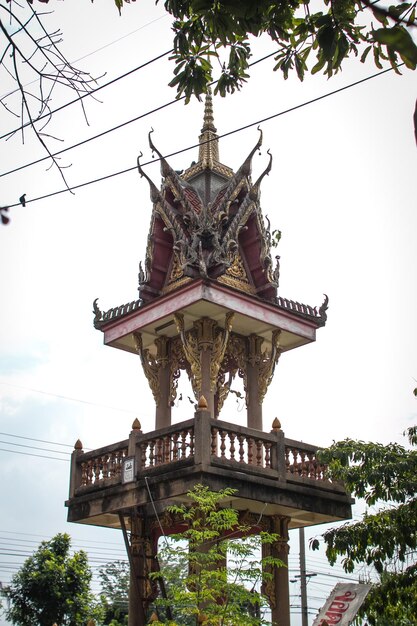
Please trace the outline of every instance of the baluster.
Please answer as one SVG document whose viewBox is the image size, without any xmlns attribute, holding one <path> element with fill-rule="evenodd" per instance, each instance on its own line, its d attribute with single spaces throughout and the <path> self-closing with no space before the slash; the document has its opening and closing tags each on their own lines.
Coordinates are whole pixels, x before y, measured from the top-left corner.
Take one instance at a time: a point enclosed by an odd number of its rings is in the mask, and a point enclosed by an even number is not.
<svg viewBox="0 0 417 626">
<path fill-rule="evenodd" d="M 290 450 L 286 445 L 285 447 L 285 461 L 286 473 L 290 473 L 290 459 L 289 461 Z"/>
<path fill-rule="evenodd" d="M 102 456 L 102 478 L 104 479 L 108 478 L 108 464 L 109 456 L 110 455 L 106 454 Z"/>
<path fill-rule="evenodd" d="M 238 435 L 239 447 L 239 463 L 243 463 L 245 462 L 244 457 L 245 452 L 244 449 L 244 445 L 245 437 L 242 435 Z"/>
<path fill-rule="evenodd" d="M 190 456 L 194 456 L 194 430 L 193 427 L 190 431 Z"/>
<path fill-rule="evenodd" d="M 110 455 L 109 466 L 109 475 L 111 478 L 115 476 L 116 471 L 115 464 L 115 455 L 113 451 Z"/>
<path fill-rule="evenodd" d="M 174 461 L 178 460 L 178 443 L 179 433 L 177 432 L 175 432 L 172 437 L 173 443 L 173 455 L 172 460 Z"/>
<path fill-rule="evenodd" d="M 316 466 L 315 459 L 315 455 L 313 452 L 309 452 L 308 454 L 307 452 L 308 460 L 308 476 L 313 479 L 317 480 Z"/>
<path fill-rule="evenodd" d="M 87 462 L 87 482 L 86 484 L 88 485 L 92 484 L 93 480 L 93 463 L 91 460 Z"/>
<path fill-rule="evenodd" d="M 217 452 L 218 442 L 218 436 L 217 438 L 218 433 L 218 429 L 214 428 L 212 428 L 211 435 L 211 455 L 214 456 L 218 456 L 218 450 Z"/>
<path fill-rule="evenodd" d="M 262 449 L 262 442 L 261 440 L 257 440 L 256 443 L 256 465 L 258 466 L 262 466 L 262 456 L 263 458 Z"/>
<path fill-rule="evenodd" d="M 181 434 L 182 439 L 181 450 L 181 458 L 186 458 L 187 454 L 187 438 L 188 432 L 187 430 L 183 430 Z"/>
<path fill-rule="evenodd" d="M 306 461 L 306 455 L 305 451 L 300 451 L 301 462 L 300 464 L 301 476 L 304 478 L 308 476 L 307 466 Z"/>
<path fill-rule="evenodd" d="M 144 469 L 145 469 L 147 462 L 147 442 L 143 442 L 140 444 L 141 456 L 141 468 Z"/>
<path fill-rule="evenodd" d="M 162 438 L 157 438 L 156 443 L 155 465 L 160 465 L 162 462 L 162 450 L 163 442 Z"/>
<path fill-rule="evenodd" d="M 152 467 L 154 466 L 154 462 L 155 456 L 154 457 L 155 440 L 150 440 L 149 445 L 149 466 Z"/>
<path fill-rule="evenodd" d="M 292 466 L 291 464 L 290 471 L 293 475 L 294 474 L 298 475 L 298 449 L 294 448 L 292 448 L 291 451 L 293 459 Z"/>
<path fill-rule="evenodd" d="M 226 458 L 225 454 L 226 446 L 225 440 L 226 436 L 226 432 L 222 430 L 219 431 L 220 437 L 220 449 L 221 455 L 220 453 L 220 458 Z"/>
<path fill-rule="evenodd" d="M 235 460 L 235 440 L 236 436 L 235 433 L 229 433 L 230 445 L 230 458 L 231 460 Z"/>
<path fill-rule="evenodd" d="M 270 442 L 266 442 L 264 443 L 265 451 L 265 468 L 271 468 L 270 450 L 272 445 Z"/>
<path fill-rule="evenodd" d="M 122 464 L 123 455 L 123 451 L 119 450 L 120 451 L 116 451 L 116 477 L 120 477 L 121 476 Z"/>
<path fill-rule="evenodd" d="M 167 435 L 164 440 L 164 463 L 169 463 L 170 461 L 171 450 L 170 449 L 171 445 L 171 440 L 169 435 Z"/>
<path fill-rule="evenodd" d="M 94 475 L 94 482 L 97 482 L 100 478 L 100 467 L 101 457 L 97 457 L 94 461 L 93 471 Z"/>
<path fill-rule="evenodd" d="M 81 465 L 81 486 L 83 486 L 87 485 L 87 480 L 88 482 L 87 475 L 87 464 L 86 462 L 82 462 Z"/>
<path fill-rule="evenodd" d="M 254 441 L 252 438 L 248 438 L 247 440 L 248 450 L 248 464 L 251 465 L 253 464 L 253 451 Z"/>
</svg>

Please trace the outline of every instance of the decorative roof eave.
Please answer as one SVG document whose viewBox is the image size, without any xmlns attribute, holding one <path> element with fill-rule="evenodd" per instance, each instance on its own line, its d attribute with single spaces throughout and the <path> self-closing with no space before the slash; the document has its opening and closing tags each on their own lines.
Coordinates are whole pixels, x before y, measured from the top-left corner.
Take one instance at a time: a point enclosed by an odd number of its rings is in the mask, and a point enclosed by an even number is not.
<svg viewBox="0 0 417 626">
<path fill-rule="evenodd" d="M 233 169 L 219 162 L 214 161 L 210 167 L 199 162 L 196 163 L 184 171 L 181 175 L 181 179 L 187 182 L 199 174 L 207 170 L 211 171 L 227 179 L 232 178 L 234 174 Z"/>
<path fill-rule="evenodd" d="M 312 322 L 318 327 L 323 327 L 326 323 L 329 298 L 325 293 L 324 301 L 319 308 L 304 304 L 278 296 L 275 302 L 268 302 L 268 305 L 278 307 L 276 308 L 290 312 L 296 316 Z M 93 301 L 94 325 L 96 329 L 104 331 L 106 326 L 132 314 L 141 308 L 145 308 L 147 306 L 139 299 L 131 302 L 105 311 L 101 311 L 97 304 L 98 298 Z M 154 305 L 155 299 L 148 304 Z"/>
</svg>

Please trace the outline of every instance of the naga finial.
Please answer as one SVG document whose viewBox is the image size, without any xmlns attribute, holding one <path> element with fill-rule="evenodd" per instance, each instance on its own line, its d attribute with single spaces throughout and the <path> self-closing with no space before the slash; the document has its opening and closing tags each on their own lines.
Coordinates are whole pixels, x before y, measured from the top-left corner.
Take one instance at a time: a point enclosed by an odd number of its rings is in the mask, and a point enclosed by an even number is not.
<svg viewBox="0 0 417 626">
<path fill-rule="evenodd" d="M 95 328 L 98 328 L 100 321 L 102 320 L 103 314 L 99 307 L 98 306 L 97 301 L 98 303 L 98 298 L 96 298 L 93 302 L 93 308 L 94 318 L 93 323 Z"/>
<path fill-rule="evenodd" d="M 154 205 L 160 198 L 160 193 L 158 189 L 149 176 L 145 172 L 142 167 L 140 163 L 140 158 L 142 158 L 143 154 L 141 151 L 137 159 L 137 165 L 139 173 L 141 177 L 145 177 L 149 184 L 150 190 L 150 198 Z"/>
<path fill-rule="evenodd" d="M 327 295 L 325 293 L 324 296 L 324 300 L 318 311 L 320 317 L 324 324 L 327 320 L 327 312 L 329 299 Z"/>
</svg>

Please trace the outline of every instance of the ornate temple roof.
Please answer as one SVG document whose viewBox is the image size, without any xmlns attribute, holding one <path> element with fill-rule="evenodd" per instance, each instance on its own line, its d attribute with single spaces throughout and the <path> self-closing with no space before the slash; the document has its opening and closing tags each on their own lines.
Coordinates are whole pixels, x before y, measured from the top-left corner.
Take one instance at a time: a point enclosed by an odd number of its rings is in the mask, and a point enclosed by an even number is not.
<svg viewBox="0 0 417 626">
<path fill-rule="evenodd" d="M 107 321 L 126 315 L 140 307 L 196 279 L 210 280 L 309 318 L 319 325 L 325 324 L 325 308 L 317 309 L 278 297 L 279 267 L 279 255 L 273 261 L 271 253 L 272 239 L 269 222 L 264 219 L 260 203 L 260 189 L 262 180 L 272 169 L 272 157 L 270 153 L 265 169 L 253 184 L 251 177 L 253 157 L 262 145 L 262 133 L 259 128 L 259 138 L 237 171 L 221 163 L 219 153 L 219 139 L 214 122 L 212 97 L 209 92 L 205 101 L 203 124 L 199 138 L 198 160 L 182 173 L 175 172 L 152 141 L 152 130 L 149 134 L 149 146 L 158 155 L 161 165 L 162 183 L 159 189 L 142 168 L 138 156 L 138 171 L 149 183 L 151 201 L 153 205 L 144 264 L 139 266 L 139 300 L 102 314 L 95 303 L 95 326 L 100 327 Z"/>
<path fill-rule="evenodd" d="M 260 205 L 260 186 L 262 178 L 270 172 L 272 161 L 271 155 L 266 168 L 254 184 L 251 179 L 252 158 L 262 143 L 262 134 L 239 169 L 234 173 L 232 169 L 220 162 L 217 130 L 214 125 L 211 93 L 206 97 L 203 126 L 199 140 L 199 158 L 181 176 L 171 167 L 154 144 L 150 132 L 149 137 L 150 148 L 159 156 L 163 181 L 161 189 L 157 188 L 138 163 L 139 172 L 149 181 L 153 208 L 144 268 L 140 270 L 139 289 L 141 299 L 146 302 L 175 288 L 194 278 L 211 278 L 245 292 L 272 301 L 276 298 L 278 283 L 278 265 L 274 269 L 270 251 L 271 237 L 268 225 L 266 228 Z"/>
</svg>

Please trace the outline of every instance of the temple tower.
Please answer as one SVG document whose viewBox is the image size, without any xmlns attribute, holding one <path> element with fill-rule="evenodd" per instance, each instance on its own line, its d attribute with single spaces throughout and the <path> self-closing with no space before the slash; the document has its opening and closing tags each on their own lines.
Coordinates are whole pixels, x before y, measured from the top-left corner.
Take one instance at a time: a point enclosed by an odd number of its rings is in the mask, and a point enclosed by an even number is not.
<svg viewBox="0 0 417 626">
<path fill-rule="evenodd" d="M 324 480 L 323 468 L 314 456 L 317 447 L 285 438 L 277 419 L 268 433 L 263 431 L 262 403 L 282 354 L 315 340 L 317 330 L 326 323 L 327 296 L 320 307 L 311 307 L 279 296 L 279 256 L 272 260 L 270 227 L 261 210 L 260 195 L 261 180 L 271 171 L 273 157 L 269 154 L 265 169 L 254 183 L 251 178 L 252 160 L 262 144 L 262 135 L 236 172 L 220 162 L 217 131 L 214 124 L 211 94 L 206 95 L 203 125 L 199 139 L 198 161 L 181 173 L 175 172 L 149 137 L 150 148 L 159 156 L 163 184 L 158 188 L 138 163 L 139 174 L 148 180 L 152 205 L 151 221 L 144 261 L 139 267 L 139 300 L 102 312 L 94 301 L 94 326 L 104 333 L 104 343 L 138 355 L 155 401 L 155 430 L 144 434 L 137 419 L 127 440 L 85 453 L 78 441 L 72 459 L 68 521 L 122 528 L 131 564 L 132 577 L 129 626 L 144 626 L 155 591 L 146 575 L 156 567 L 157 540 L 161 529 L 155 519 L 156 510 L 164 521 L 166 534 L 170 532 L 169 516 L 163 517 L 168 505 L 186 494 L 198 482 L 215 489 L 234 487 L 239 492 L 233 506 L 255 520 L 266 504 L 269 512 L 263 516 L 264 528 L 280 534 L 280 540 L 269 549 L 287 563 L 289 529 L 351 517 L 351 500 L 342 487 Z M 288 570 L 281 567 L 265 590 L 270 602 L 273 624 L 289 626 Z M 236 375 L 243 380 L 247 417 L 246 426 L 236 426 L 222 419 L 222 409 Z M 172 426 L 171 413 L 181 373 L 189 377 L 195 398 L 195 418 Z"/>
</svg>

